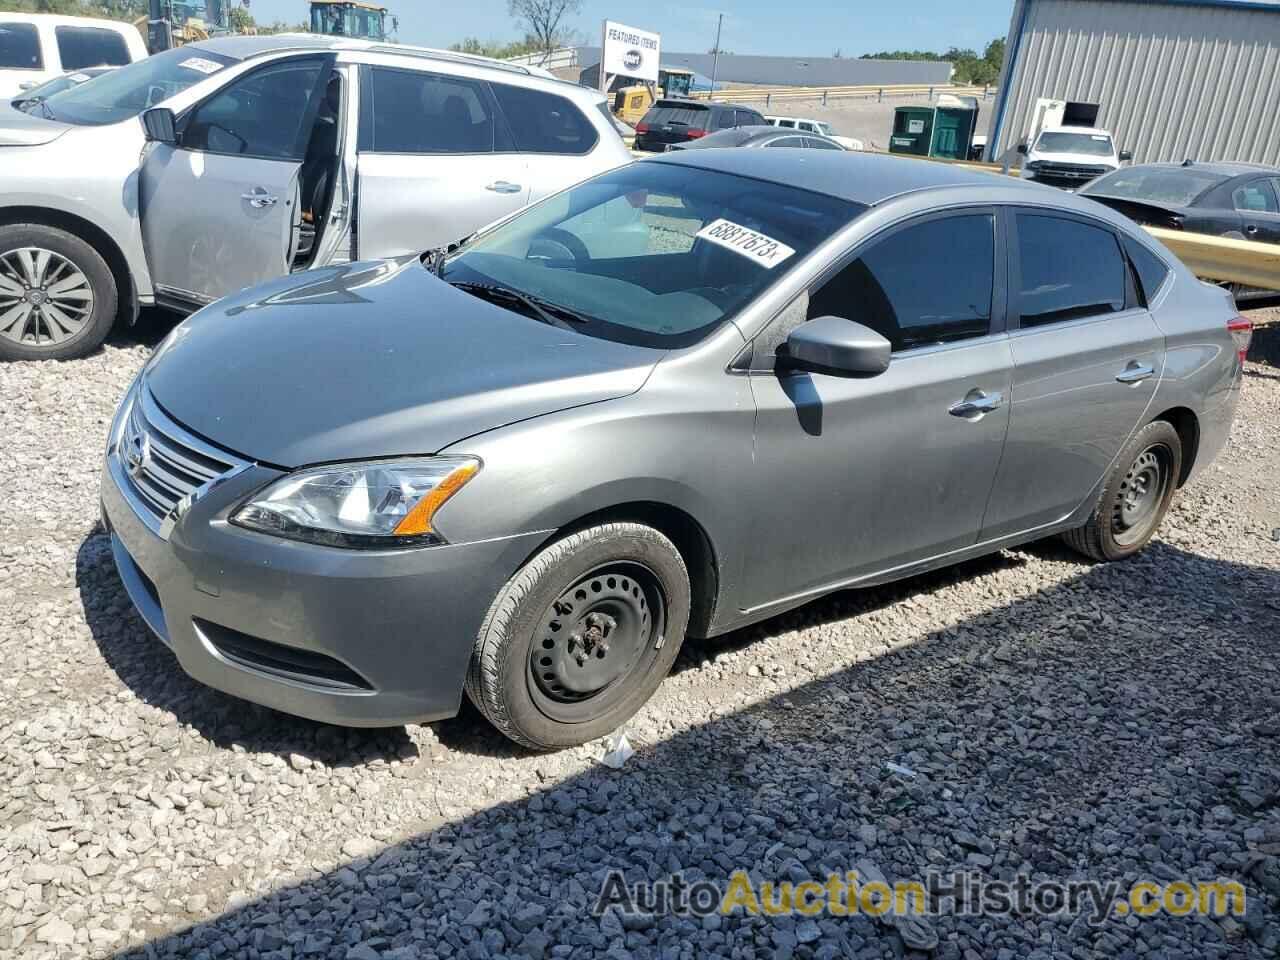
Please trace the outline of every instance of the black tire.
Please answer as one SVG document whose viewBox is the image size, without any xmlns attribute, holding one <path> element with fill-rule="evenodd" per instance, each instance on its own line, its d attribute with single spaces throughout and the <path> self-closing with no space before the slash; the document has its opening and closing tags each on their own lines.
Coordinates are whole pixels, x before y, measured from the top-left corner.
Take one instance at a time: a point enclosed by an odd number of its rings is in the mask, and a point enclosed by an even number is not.
<svg viewBox="0 0 1280 960">
<path fill-rule="evenodd" d="M 524 746 L 538 750 L 553 750 L 582 744 L 616 730 L 650 698 L 668 672 L 683 642 L 690 611 L 690 583 L 685 563 L 673 543 L 659 531 L 641 524 L 620 522 L 600 525 L 576 532 L 548 546 L 521 568 L 497 595 L 478 633 L 466 681 L 467 696 L 500 732 Z M 617 676 L 592 692 L 595 684 L 614 672 Z"/>
<path fill-rule="evenodd" d="M 20 223 L 0 226 L 0 261 L 17 251 L 27 248 L 49 251 L 64 259 L 83 274 L 92 293 L 91 309 L 82 327 L 66 339 L 56 342 L 35 343 L 33 338 L 21 342 L 0 333 L 0 360 L 64 360 L 86 356 L 102 344 L 117 318 L 118 302 L 117 284 L 109 266 L 99 252 L 83 239 L 65 230 L 40 224 Z"/>
<path fill-rule="evenodd" d="M 1153 421 L 1138 431 L 1122 450 L 1086 524 L 1062 534 L 1062 539 L 1075 550 L 1098 561 L 1121 560 L 1142 550 L 1158 530 L 1176 491 L 1182 463 L 1181 440 L 1172 425 L 1164 421 Z"/>
</svg>

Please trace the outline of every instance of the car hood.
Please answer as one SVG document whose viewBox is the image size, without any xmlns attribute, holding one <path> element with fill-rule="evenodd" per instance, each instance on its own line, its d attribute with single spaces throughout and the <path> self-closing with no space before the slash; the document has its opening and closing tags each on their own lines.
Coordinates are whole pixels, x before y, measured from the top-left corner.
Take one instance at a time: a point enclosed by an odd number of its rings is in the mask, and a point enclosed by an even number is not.
<svg viewBox="0 0 1280 960">
<path fill-rule="evenodd" d="M 15 108 L 0 111 L 0 146 L 34 146 L 52 142 L 71 129 L 71 125 L 28 114 Z"/>
<path fill-rule="evenodd" d="M 1114 155 L 1101 155 L 1082 153 L 1058 152 L 1044 152 L 1032 151 L 1027 158 L 1027 162 L 1046 162 L 1067 165 L 1117 167 L 1119 162 Z"/>
<path fill-rule="evenodd" d="M 258 462 L 289 468 L 323 462 L 433 453 L 474 434 L 567 408 L 629 395 L 639 389 L 664 351 L 618 343 L 555 327 L 475 298 L 437 279 L 414 257 L 320 269 L 276 281 L 215 303 L 189 318 L 162 344 L 144 372 L 144 384 L 170 416 L 206 439 Z"/>
</svg>

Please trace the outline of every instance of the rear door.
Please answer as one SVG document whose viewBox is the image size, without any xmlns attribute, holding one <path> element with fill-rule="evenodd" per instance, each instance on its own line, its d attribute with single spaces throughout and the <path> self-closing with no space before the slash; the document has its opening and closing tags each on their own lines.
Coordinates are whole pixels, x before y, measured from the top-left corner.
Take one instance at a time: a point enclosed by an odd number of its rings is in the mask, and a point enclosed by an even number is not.
<svg viewBox="0 0 1280 960">
<path fill-rule="evenodd" d="M 874 238 L 800 302 L 782 313 L 753 345 L 751 383 L 757 406 L 756 460 L 760 478 L 757 502 L 750 505 L 754 554 L 744 568 L 751 597 L 794 597 L 970 546 L 976 541 L 1005 440 L 1012 362 L 1004 330 L 1005 258 L 994 209 L 977 208 L 917 218 Z M 888 338 L 894 349 L 888 371 L 873 377 L 848 377 L 774 368 L 773 357 L 795 324 L 822 316 L 836 316 L 869 326 Z"/>
<path fill-rule="evenodd" d="M 142 233 L 152 277 L 160 294 L 187 304 L 203 303 L 287 273 L 298 207 L 300 171 L 332 57 L 308 56 L 276 61 L 239 77 L 180 117 L 178 145 L 154 144 L 141 167 L 139 198 Z"/>
<path fill-rule="evenodd" d="M 361 76 L 361 106 L 357 169 L 357 248 L 361 258 L 397 256 L 448 244 L 528 204 L 531 193 L 525 158 L 518 152 L 487 83 L 472 79 L 403 68 L 364 66 Z"/>
<path fill-rule="evenodd" d="M 1011 344 L 1014 364 L 1009 434 L 981 537 L 986 540 L 1027 531 L 1065 519 L 1091 495 L 1127 439 L 1142 422 L 1162 373 L 1165 340 L 1142 303 L 1115 230 L 1101 221 L 1025 208 L 1011 208 L 1006 214 L 1011 234 Z"/>
<path fill-rule="evenodd" d="M 532 203 L 602 171 L 612 164 L 598 158 L 596 151 L 600 144 L 600 136 L 595 126 L 576 104 L 567 98 L 546 91 L 503 83 L 490 83 L 491 88 L 511 135 L 515 149 L 519 151 L 528 172 L 529 194 L 527 202 Z"/>
<path fill-rule="evenodd" d="M 1275 243 L 1280 242 L 1280 206 L 1271 178 L 1259 177 L 1236 188 L 1233 192 L 1233 206 L 1240 215 L 1242 231 L 1247 239 Z"/>
</svg>

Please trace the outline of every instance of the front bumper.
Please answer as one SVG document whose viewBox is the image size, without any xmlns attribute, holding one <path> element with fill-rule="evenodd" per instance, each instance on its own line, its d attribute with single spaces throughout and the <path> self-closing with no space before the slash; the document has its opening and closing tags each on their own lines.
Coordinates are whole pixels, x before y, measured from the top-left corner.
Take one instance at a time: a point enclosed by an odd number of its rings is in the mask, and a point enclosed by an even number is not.
<svg viewBox="0 0 1280 960">
<path fill-rule="evenodd" d="M 143 521 L 119 457 L 112 451 L 107 454 L 101 478 L 102 512 L 121 579 L 138 612 L 192 678 L 224 692 L 292 714 L 345 726 L 380 726 L 436 720 L 457 714 L 474 638 L 497 591 L 546 535 L 535 533 L 478 543 L 382 551 L 343 550 L 278 539 L 232 526 L 226 517 L 245 497 L 282 474 L 256 464 L 233 476 L 190 506 L 164 538 Z"/>
</svg>

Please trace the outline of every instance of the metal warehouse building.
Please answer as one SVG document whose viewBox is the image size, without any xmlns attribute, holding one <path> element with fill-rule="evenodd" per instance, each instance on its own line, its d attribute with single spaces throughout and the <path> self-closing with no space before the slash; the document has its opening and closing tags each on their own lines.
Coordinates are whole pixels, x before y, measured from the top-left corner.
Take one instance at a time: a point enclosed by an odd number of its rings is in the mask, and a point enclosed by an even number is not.
<svg viewBox="0 0 1280 960">
<path fill-rule="evenodd" d="M 1120 148 L 1132 151 L 1135 161 L 1232 160 L 1280 164 L 1280 0 L 1015 0 L 998 97 L 990 116 L 988 158 L 1000 159 L 1027 137 L 1039 98 L 1099 104 L 1097 125 L 1112 130 Z"/>
</svg>

